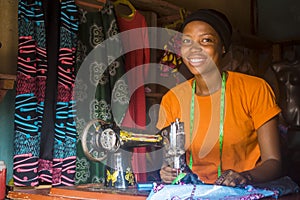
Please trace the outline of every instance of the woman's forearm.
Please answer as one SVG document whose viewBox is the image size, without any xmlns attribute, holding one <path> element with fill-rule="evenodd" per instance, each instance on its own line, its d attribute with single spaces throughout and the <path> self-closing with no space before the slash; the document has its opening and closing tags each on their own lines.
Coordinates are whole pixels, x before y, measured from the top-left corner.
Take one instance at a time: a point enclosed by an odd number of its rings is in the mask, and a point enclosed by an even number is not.
<svg viewBox="0 0 300 200">
<path fill-rule="evenodd" d="M 267 160 L 260 165 L 251 170 L 243 172 L 240 174 L 242 175 L 246 178 L 247 178 L 250 183 L 260 183 L 270 181 L 280 177 L 282 174 L 282 162 L 278 160 L 272 159 L 268 160 Z"/>
</svg>

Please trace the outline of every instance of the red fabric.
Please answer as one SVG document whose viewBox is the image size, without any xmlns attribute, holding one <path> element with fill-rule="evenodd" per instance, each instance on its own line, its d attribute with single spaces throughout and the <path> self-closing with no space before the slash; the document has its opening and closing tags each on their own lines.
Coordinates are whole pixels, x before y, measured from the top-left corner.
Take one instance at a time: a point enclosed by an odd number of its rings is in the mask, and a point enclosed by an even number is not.
<svg viewBox="0 0 300 200">
<path fill-rule="evenodd" d="M 150 54 L 148 32 L 146 28 L 147 24 L 145 18 L 137 10 L 135 14 L 131 19 L 119 17 L 117 18 L 118 22 L 119 29 L 121 33 L 128 30 L 132 30 L 130 34 L 122 35 L 122 42 L 125 53 L 126 51 L 125 58 L 125 63 L 126 73 L 128 81 L 129 89 L 133 93 L 130 99 L 129 107 L 128 111 L 123 119 L 122 126 L 133 128 L 145 129 L 146 123 L 146 102 L 144 85 L 145 83 L 145 78 L 148 72 L 148 68 L 146 64 L 150 63 Z M 137 182 L 143 182 L 147 180 L 146 173 L 146 156 L 145 158 L 146 148 L 144 147 L 134 148 L 133 155 L 132 165 L 135 172 L 143 172 L 141 173 L 135 173 Z M 135 48 L 137 50 L 130 51 Z M 135 29 L 134 31 L 131 29 Z M 144 29 L 137 29 L 142 28 Z"/>
</svg>

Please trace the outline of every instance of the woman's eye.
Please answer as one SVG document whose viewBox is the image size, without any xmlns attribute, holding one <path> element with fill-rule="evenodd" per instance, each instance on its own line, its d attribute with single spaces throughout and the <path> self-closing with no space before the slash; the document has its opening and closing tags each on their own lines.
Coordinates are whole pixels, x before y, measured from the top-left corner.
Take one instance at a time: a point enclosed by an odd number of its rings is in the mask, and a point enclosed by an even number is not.
<svg viewBox="0 0 300 200">
<path fill-rule="evenodd" d="M 192 44 L 192 40 L 190 39 L 182 39 L 182 44 L 184 45 L 188 45 Z"/>
<path fill-rule="evenodd" d="M 213 41 L 209 38 L 206 38 L 202 39 L 203 44 L 204 43 L 208 43 Z"/>
</svg>

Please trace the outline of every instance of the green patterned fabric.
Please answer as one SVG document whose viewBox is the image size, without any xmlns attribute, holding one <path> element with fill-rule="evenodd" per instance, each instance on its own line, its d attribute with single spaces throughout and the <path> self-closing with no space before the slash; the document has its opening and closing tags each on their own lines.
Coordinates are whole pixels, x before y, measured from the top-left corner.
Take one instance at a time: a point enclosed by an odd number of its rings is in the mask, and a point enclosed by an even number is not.
<svg viewBox="0 0 300 200">
<path fill-rule="evenodd" d="M 76 183 L 76 184 L 93 183 L 104 183 L 104 167 L 103 163 L 91 161 L 84 155 L 81 143 L 81 136 L 84 128 L 91 120 L 98 119 L 108 122 L 114 122 L 119 125 L 123 118 L 128 107 L 129 98 L 127 81 L 120 81 L 120 77 L 124 75 L 125 71 L 124 60 L 123 56 L 117 57 L 113 56 L 123 51 L 121 43 L 117 37 L 112 37 L 119 33 L 114 11 L 113 6 L 108 0 L 103 9 L 97 12 L 89 12 L 83 9 L 79 9 L 80 18 L 79 29 L 79 36 L 77 58 L 77 66 L 78 76 L 76 88 L 77 106 L 78 115 L 76 120 L 79 137 L 77 145 Z M 113 46 L 109 45 L 103 47 L 101 51 L 94 51 L 99 45 L 108 44 L 103 42 L 108 39 L 114 40 Z M 89 99 L 89 92 L 93 92 L 93 98 Z M 82 80 L 82 74 L 87 74 L 86 78 Z M 95 60 L 89 55 L 92 51 Z M 111 101 L 113 103 L 113 113 Z M 112 93 L 113 89 L 117 92 Z M 88 58 L 89 62 L 85 62 Z M 82 113 L 82 107 L 84 111 Z"/>
</svg>

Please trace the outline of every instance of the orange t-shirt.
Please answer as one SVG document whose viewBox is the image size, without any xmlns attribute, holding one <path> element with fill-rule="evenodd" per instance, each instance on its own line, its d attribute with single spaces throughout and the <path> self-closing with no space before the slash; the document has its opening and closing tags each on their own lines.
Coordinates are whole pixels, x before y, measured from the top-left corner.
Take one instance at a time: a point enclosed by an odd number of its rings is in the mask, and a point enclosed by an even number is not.
<svg viewBox="0 0 300 200">
<path fill-rule="evenodd" d="M 281 111 L 276 103 L 274 94 L 271 88 L 263 79 L 235 72 L 228 72 L 228 77 L 226 82 L 225 103 L 223 147 L 222 156 L 222 171 L 232 169 L 238 172 L 252 169 L 260 162 L 260 151 L 257 138 L 257 129 Z M 157 128 L 161 129 L 169 125 L 178 118 L 183 122 L 186 136 L 187 162 L 189 158 L 190 151 L 192 151 L 193 164 L 192 171 L 198 175 L 200 179 L 206 183 L 214 183 L 217 178 L 217 169 L 220 162 L 219 134 L 220 118 L 220 90 L 209 96 L 201 96 L 195 95 L 194 114 L 194 129 L 192 137 L 190 137 L 190 111 L 192 91 L 192 79 L 172 88 L 162 99 Z"/>
</svg>

